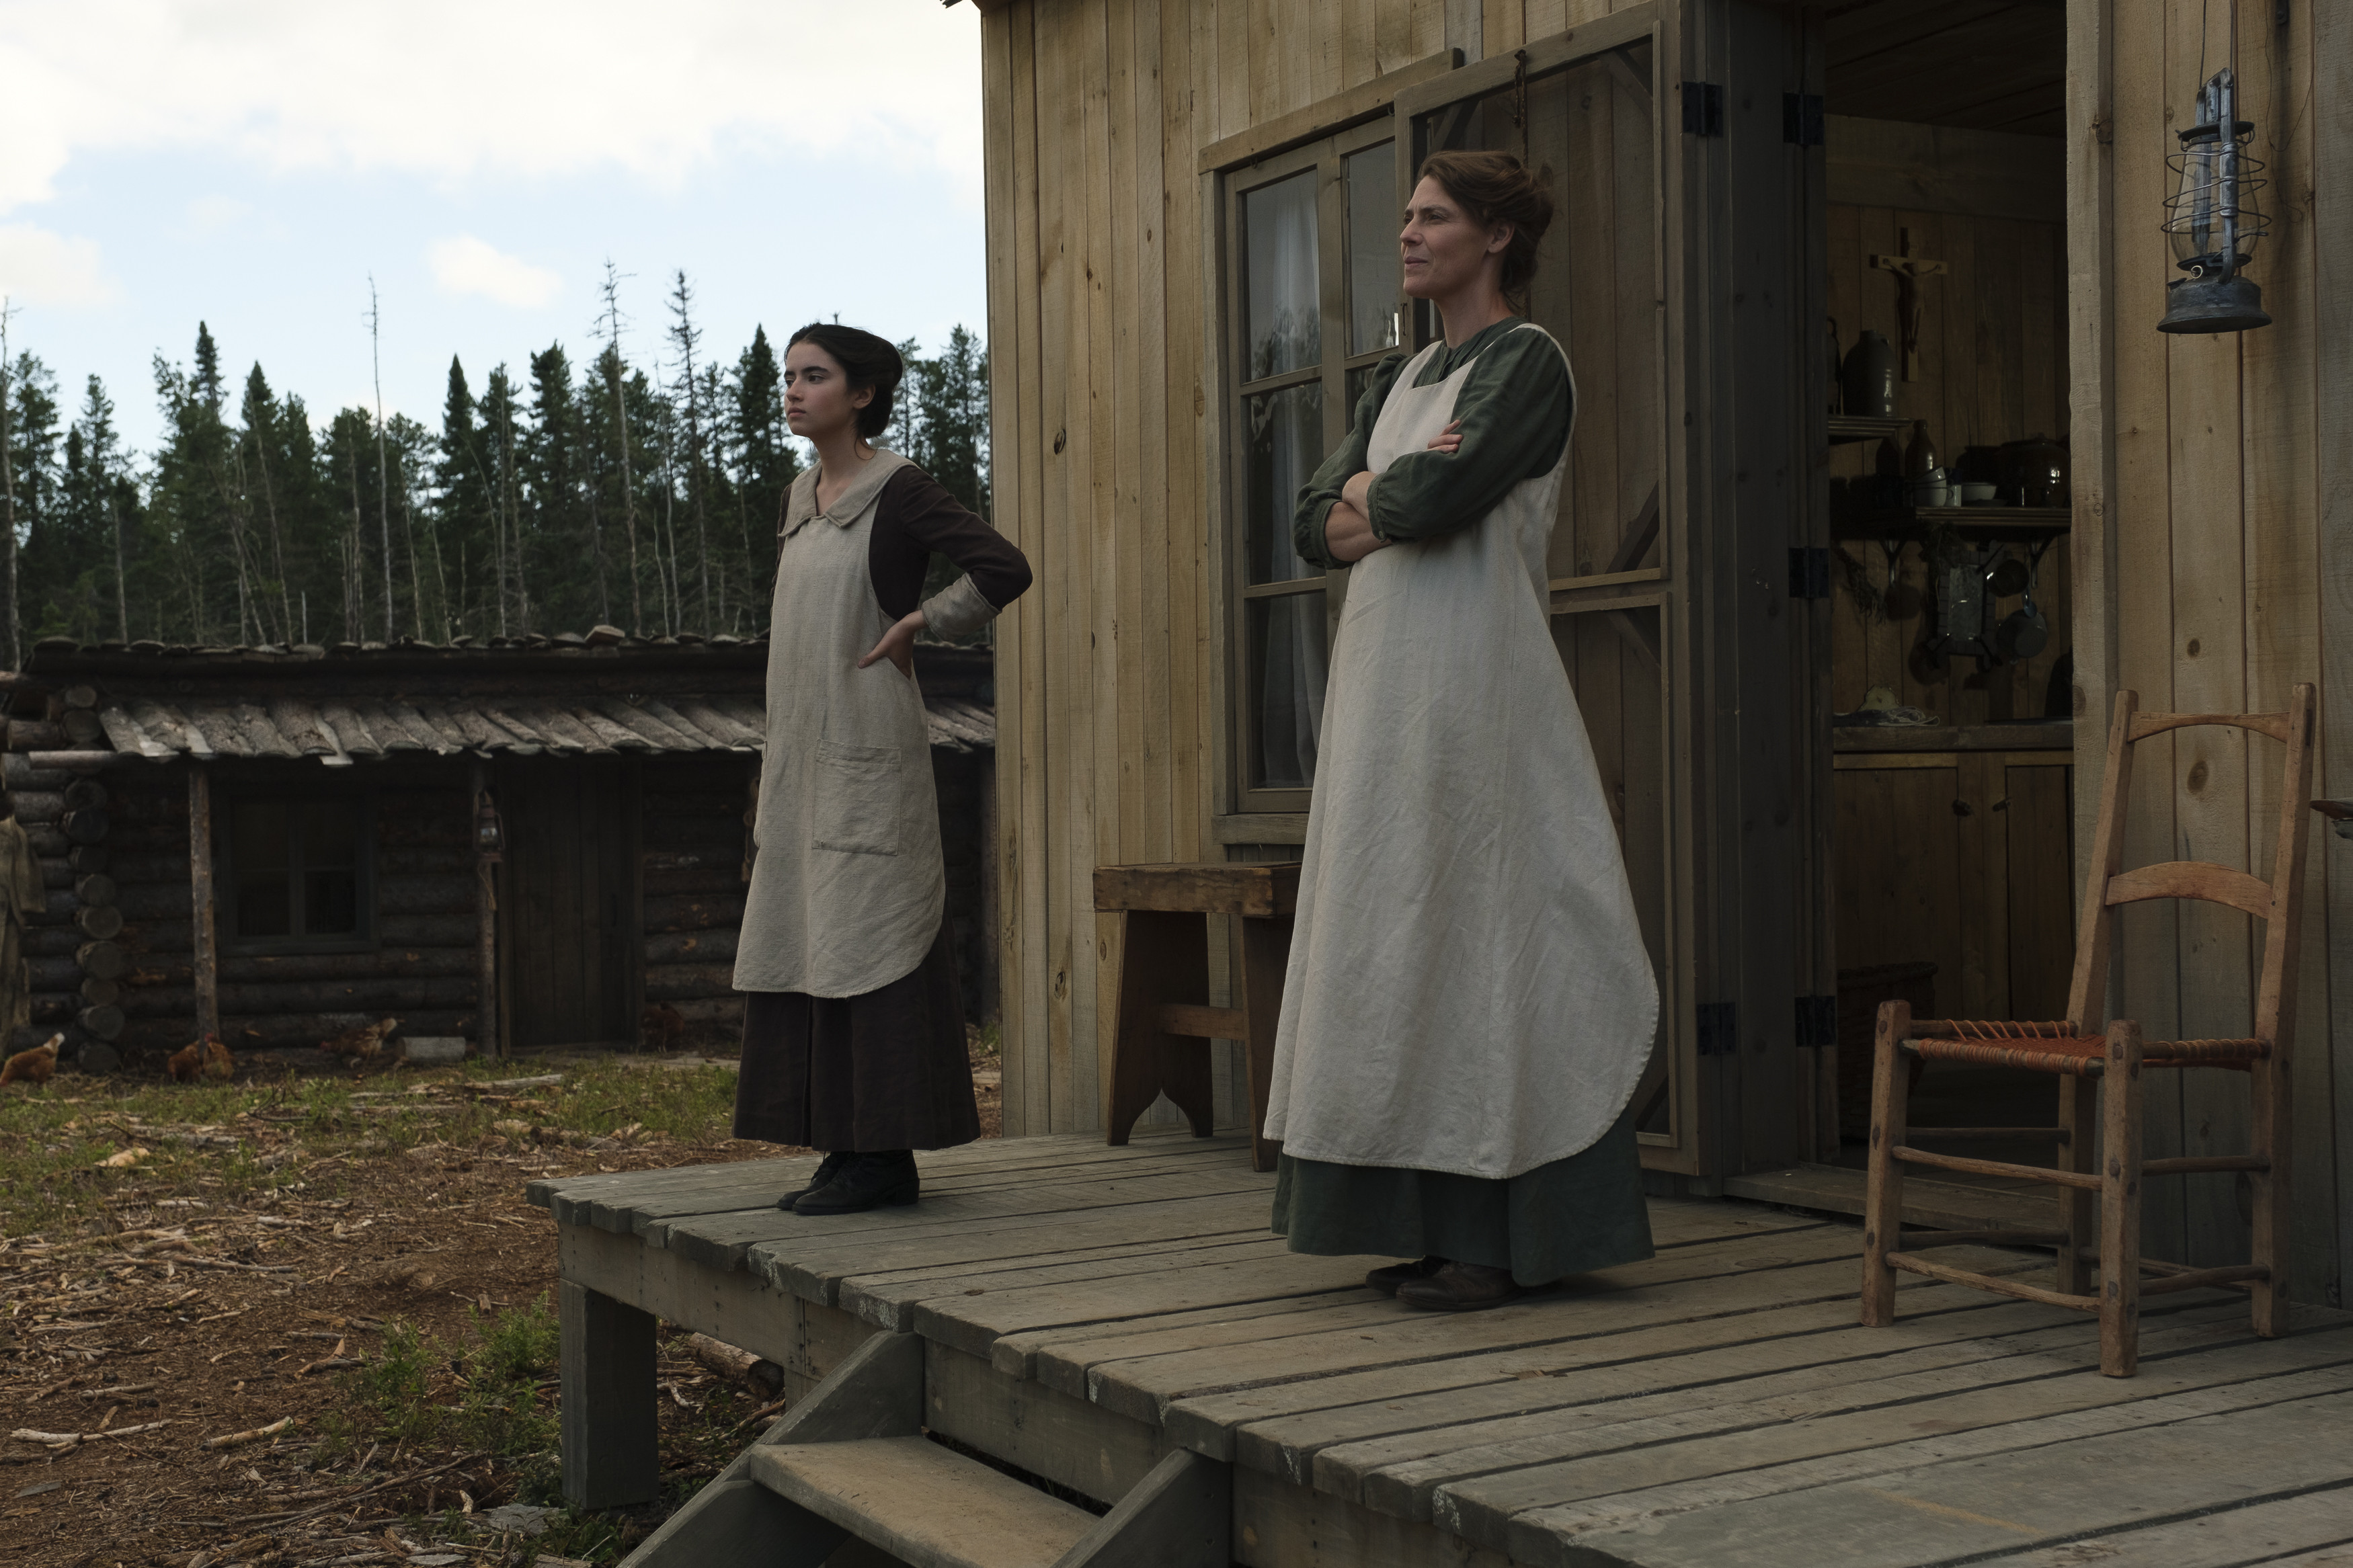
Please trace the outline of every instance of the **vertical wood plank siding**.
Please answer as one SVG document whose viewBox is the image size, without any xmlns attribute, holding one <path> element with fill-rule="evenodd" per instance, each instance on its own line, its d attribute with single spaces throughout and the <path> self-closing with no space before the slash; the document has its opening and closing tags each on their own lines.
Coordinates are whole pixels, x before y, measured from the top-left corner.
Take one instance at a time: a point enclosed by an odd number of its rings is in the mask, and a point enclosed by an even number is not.
<svg viewBox="0 0 2353 1568">
<path fill-rule="evenodd" d="M 2143 709 L 2276 710 L 2297 680 L 2319 681 L 2323 742 L 2316 795 L 2344 795 L 2353 787 L 2347 640 L 2353 636 L 2345 383 L 2353 354 L 2343 249 L 2352 240 L 2353 116 L 2342 101 L 2353 31 L 2327 7 L 2242 7 L 2237 45 L 2243 116 L 2255 121 L 2253 153 L 2266 162 L 2272 230 L 2251 268 L 2276 325 L 2240 336 L 2167 336 L 2156 332 L 2172 259 L 2157 226 L 2172 179 L 2164 163 L 2200 78 L 2228 58 L 2227 14 L 2189 0 L 2072 0 L 2070 261 L 2077 527 L 2071 544 L 2079 716 L 2103 715 L 2118 687 L 2138 690 Z M 2295 1294 L 2303 1300 L 2342 1302 L 2352 1250 L 2353 958 L 2347 846 L 2318 833 L 2312 843 L 2295 1071 Z M 2264 867 L 2275 843 L 2278 748 L 2237 731 L 2195 729 L 2142 744 L 2127 853 L 2133 862 L 2192 858 Z M 2144 903 L 2126 912 L 2113 1005 L 2154 1037 L 2234 1034 L 2249 1026 L 2262 939 L 2243 915 Z M 2248 1087 L 2231 1074 L 2155 1075 L 2147 1103 L 2151 1158 L 2245 1147 Z M 2146 1245 L 2153 1252 L 2219 1265 L 2245 1258 L 2249 1233 L 2233 1182 L 2207 1177 L 2149 1184 Z M 2078 727 L 2078 765 L 2088 778 L 2099 770 L 2103 725 Z"/>
</svg>

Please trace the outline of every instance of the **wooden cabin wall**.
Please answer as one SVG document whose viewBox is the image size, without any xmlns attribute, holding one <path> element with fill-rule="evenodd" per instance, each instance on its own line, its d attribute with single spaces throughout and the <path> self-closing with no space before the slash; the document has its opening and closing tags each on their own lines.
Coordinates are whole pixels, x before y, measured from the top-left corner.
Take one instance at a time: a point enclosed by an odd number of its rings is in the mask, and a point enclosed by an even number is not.
<svg viewBox="0 0 2353 1568">
<path fill-rule="evenodd" d="M 1116 923 L 1092 912 L 1091 877 L 1096 864 L 1295 857 L 1296 847 L 1219 843 L 1222 626 L 1215 620 L 1217 458 L 1202 346 L 1216 282 L 1208 267 L 1199 150 L 1455 47 L 1475 60 L 1614 9 L 1606 0 L 1004 0 L 983 8 L 993 458 L 998 523 L 1027 553 L 1039 580 L 997 624 L 997 857 L 1008 1134 L 1099 1126 Z M 1244 1116 L 1228 1051 L 1219 1066 L 1220 1121 Z"/>
<path fill-rule="evenodd" d="M 729 1049 L 740 1039 L 744 1001 L 733 985 L 733 960 L 745 902 L 746 826 L 755 766 L 741 755 L 723 754 L 648 758 L 639 764 L 641 912 L 645 964 L 644 996 L 649 1013 L 664 1006 L 675 1010 L 685 1026 L 685 1039 Z"/>
<path fill-rule="evenodd" d="M 2280 710 L 2297 682 L 2319 685 L 2318 796 L 2353 796 L 2353 10 L 2337 4 L 2238 6 L 2241 115 L 2255 123 L 2252 152 L 2270 164 L 2263 204 L 2274 220 L 2250 269 L 2275 325 L 2235 336 L 2158 333 L 2173 260 L 2158 227 L 2170 181 L 2165 163 L 2200 78 L 2228 56 L 2227 9 L 2189 0 L 2070 0 L 2071 267 L 2079 282 L 2073 346 L 2077 513 L 2079 774 L 2100 776 L 2107 708 L 2118 688 L 2137 690 L 2144 710 Z M 2294 1058 L 2295 1289 L 2302 1299 L 2342 1302 L 2353 1258 L 2353 845 L 2316 830 L 2309 849 Z M 2280 824 L 2280 747 L 2238 731 L 2203 728 L 2155 738 L 2137 748 L 2126 864 L 2196 857 L 2269 870 Z M 2125 912 L 2115 1000 L 2154 1037 L 2240 1035 L 2249 1027 L 2261 948 L 2246 917 L 2214 906 L 2137 905 Z M 2246 1082 L 2238 1074 L 2148 1076 L 2149 1155 L 2239 1151 L 2250 1134 Z M 2230 1176 L 2148 1183 L 2147 1244 L 2153 1255 L 2217 1263 L 2244 1257 L 2248 1227 Z"/>
<path fill-rule="evenodd" d="M 375 804 L 375 948 L 355 952 L 256 953 L 238 951 L 225 919 L 218 929 L 220 1037 L 234 1052 L 316 1045 L 356 1023 L 397 1016 L 405 1036 L 467 1036 L 474 1033 L 478 995 L 476 900 L 469 804 L 462 780 L 402 768 L 369 781 Z M 118 1044 L 126 1052 L 169 1053 L 191 1042 L 195 1011 L 186 765 L 111 769 L 105 776 L 113 821 L 104 843 L 124 922 L 118 940 L 128 960 L 120 1004 L 126 1021 Z M 281 770 L 214 773 L 213 802 L 217 825 L 242 791 L 280 792 L 316 781 L 320 769 L 308 763 Z"/>
</svg>

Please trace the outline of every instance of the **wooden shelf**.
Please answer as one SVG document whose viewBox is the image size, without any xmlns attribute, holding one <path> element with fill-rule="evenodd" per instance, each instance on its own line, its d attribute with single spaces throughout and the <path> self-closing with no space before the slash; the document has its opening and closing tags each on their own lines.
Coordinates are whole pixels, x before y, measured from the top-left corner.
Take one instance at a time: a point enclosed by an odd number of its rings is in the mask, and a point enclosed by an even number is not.
<svg viewBox="0 0 2353 1568">
<path fill-rule="evenodd" d="M 1832 446 L 1894 437 L 1909 428 L 1915 422 L 1909 418 L 1831 415 L 1828 420 L 1828 443 Z"/>
<path fill-rule="evenodd" d="M 1990 752 L 2073 750 L 2073 721 L 2059 720 L 2000 721 L 1963 726 L 1840 725 L 1832 728 L 1832 751 L 1841 753 Z"/>
<path fill-rule="evenodd" d="M 2073 509 L 2063 507 L 1968 506 L 1965 507 L 1913 508 L 1876 512 L 1866 524 L 1845 524 L 1837 531 L 1841 540 L 1879 540 L 1914 542 L 1924 539 L 1932 526 L 1944 528 L 1963 538 L 1991 542 L 2037 542 L 2070 532 Z"/>
</svg>

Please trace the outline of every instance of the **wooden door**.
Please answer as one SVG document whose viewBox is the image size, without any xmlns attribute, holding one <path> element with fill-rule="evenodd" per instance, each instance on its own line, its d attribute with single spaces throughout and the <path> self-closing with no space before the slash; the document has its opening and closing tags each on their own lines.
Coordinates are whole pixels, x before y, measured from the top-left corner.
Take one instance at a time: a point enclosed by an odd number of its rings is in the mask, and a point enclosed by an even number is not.
<svg viewBox="0 0 2353 1568">
<path fill-rule="evenodd" d="M 1552 169 L 1556 207 L 1528 310 L 1567 349 L 1577 385 L 1577 415 L 1549 563 L 1554 638 L 1573 682 L 1617 820 L 1638 912 L 1662 991 L 1662 1024 L 1635 1106 L 1645 1164 L 1695 1174 L 1736 1171 L 1810 1153 L 1813 1066 L 1796 1047 L 1810 983 L 1800 913 L 1822 896 L 1801 853 L 1809 825 L 1793 708 L 1807 687 L 1800 616 L 1788 611 L 1792 548 L 1807 543 L 1795 342 L 1803 149 L 1781 150 L 1779 76 L 1803 59 L 1799 22 L 1748 0 L 1653 0 L 1399 93 L 1396 110 L 1412 155 L 1398 160 L 1401 206 L 1423 156 L 1444 148 L 1491 148 Z M 1414 344 L 1429 342 L 1438 326 L 1426 306 L 1410 325 Z M 1759 122 L 1771 78 L 1769 148 Z"/>
<path fill-rule="evenodd" d="M 505 1037 L 512 1049 L 583 1045 L 635 1047 L 642 982 L 642 942 L 639 913 L 638 792 L 633 765 L 625 759 L 501 758 L 495 776 L 506 846 L 499 892 L 500 973 Z"/>
</svg>

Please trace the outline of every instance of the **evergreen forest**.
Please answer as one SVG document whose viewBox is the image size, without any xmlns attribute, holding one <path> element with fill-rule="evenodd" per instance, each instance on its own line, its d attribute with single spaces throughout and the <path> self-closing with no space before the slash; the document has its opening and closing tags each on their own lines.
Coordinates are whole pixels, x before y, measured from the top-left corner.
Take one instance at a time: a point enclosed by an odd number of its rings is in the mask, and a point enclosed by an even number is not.
<svg viewBox="0 0 2353 1568">
<path fill-rule="evenodd" d="M 558 342 L 476 378 L 453 356 L 438 427 L 355 406 L 322 417 L 255 363 L 239 378 L 227 366 L 230 352 L 200 322 L 185 364 L 156 354 L 152 374 L 164 435 L 153 453 L 128 451 L 117 433 L 115 394 L 91 374 L 72 400 L 37 352 L 0 348 L 0 654 L 13 668 L 37 639 L 219 647 L 523 638 L 610 625 L 639 636 L 764 634 L 784 496 L 807 458 L 783 419 L 782 340 L 759 330 L 732 360 L 709 350 L 694 320 L 694 292 L 682 271 L 670 288 L 660 353 L 641 363 L 627 356 L 610 275 L 598 334 L 575 349 Z M 884 445 L 909 457 L 983 516 L 989 516 L 987 347 L 961 326 L 933 356 L 902 342 L 907 370 Z"/>
</svg>

